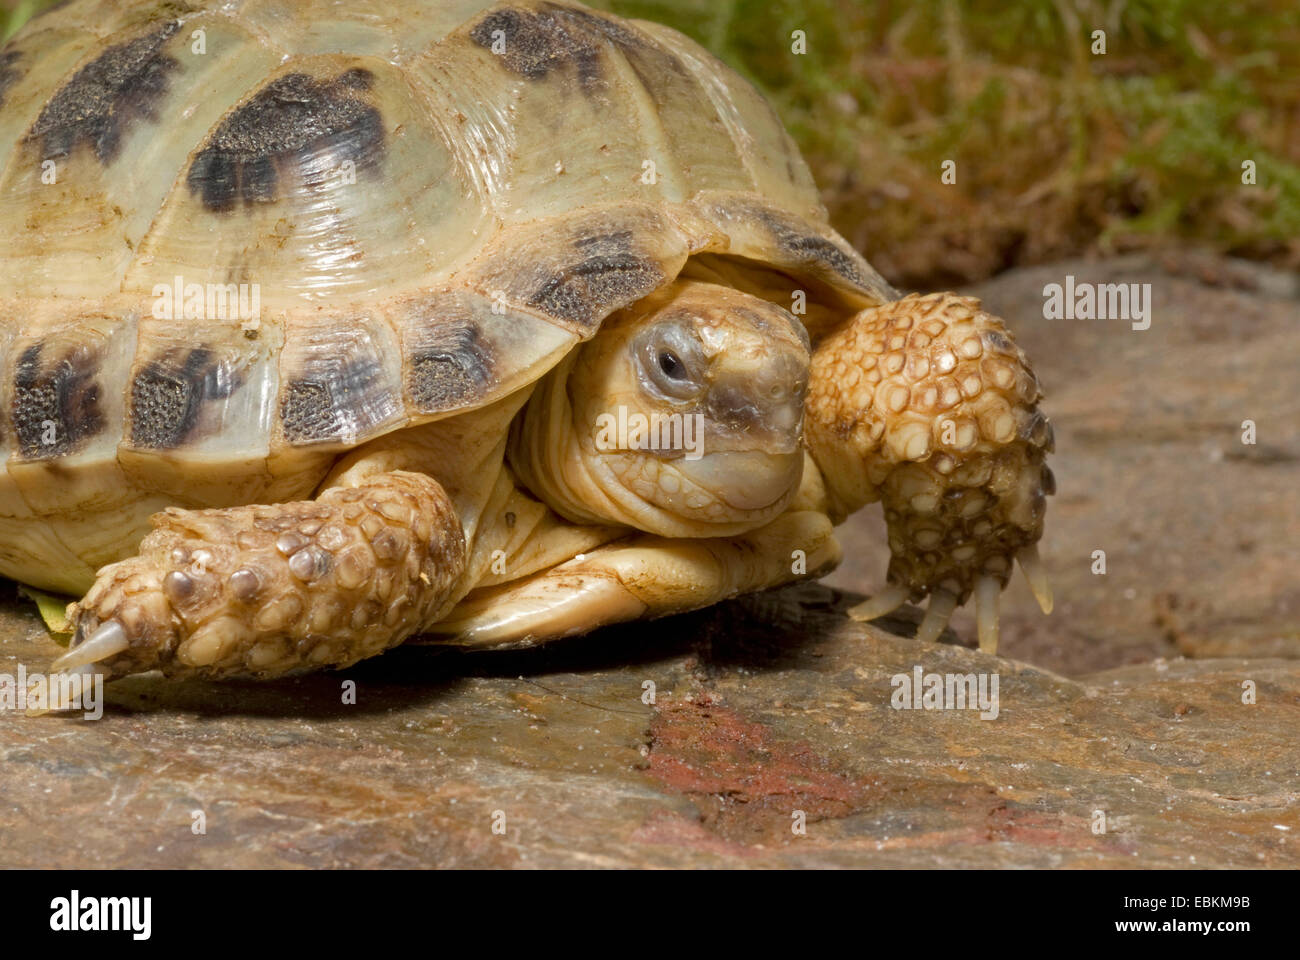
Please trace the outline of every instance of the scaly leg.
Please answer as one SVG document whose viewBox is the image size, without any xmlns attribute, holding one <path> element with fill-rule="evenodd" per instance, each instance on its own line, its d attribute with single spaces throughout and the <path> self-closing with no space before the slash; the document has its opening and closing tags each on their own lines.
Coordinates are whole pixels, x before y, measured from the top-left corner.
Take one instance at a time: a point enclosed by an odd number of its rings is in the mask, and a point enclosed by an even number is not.
<svg viewBox="0 0 1300 960">
<path fill-rule="evenodd" d="M 981 650 L 996 651 L 998 633 L 997 599 L 1018 558 L 1045 613 L 1053 602 L 1035 545 L 1042 534 L 1046 495 L 1054 492 L 1054 478 L 1043 460 L 1053 448 L 1052 427 L 1038 407 L 1042 390 L 1025 357 L 999 319 L 982 311 L 978 300 L 947 294 L 909 297 L 860 312 L 818 346 L 813 355 L 805 436 L 824 477 L 836 523 L 868 502 L 882 500 L 888 526 L 891 557 L 886 591 L 851 611 L 857 619 L 874 619 L 910 600 L 931 599 L 918 636 L 930 642 L 940 635 L 955 607 L 975 595 Z"/>
<path fill-rule="evenodd" d="M 329 488 L 313 501 L 194 511 L 172 508 L 152 518 L 156 529 L 142 541 L 138 555 L 103 568 L 90 592 L 74 609 L 75 632 L 71 649 L 54 663 L 55 670 L 81 669 L 96 663 L 112 677 L 159 668 L 168 675 L 273 677 L 308 669 L 345 666 L 400 644 L 438 612 L 466 565 L 466 541 L 453 504 L 439 483 L 425 474 L 397 470 L 368 477 L 360 485 Z"/>
</svg>

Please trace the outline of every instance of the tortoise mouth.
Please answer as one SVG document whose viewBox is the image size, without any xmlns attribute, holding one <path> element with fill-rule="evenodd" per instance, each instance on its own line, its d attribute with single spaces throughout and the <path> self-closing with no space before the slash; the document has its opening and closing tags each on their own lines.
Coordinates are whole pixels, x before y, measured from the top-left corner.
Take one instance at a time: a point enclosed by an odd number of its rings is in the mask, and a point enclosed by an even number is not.
<svg viewBox="0 0 1300 960">
<path fill-rule="evenodd" d="M 724 451 L 711 453 L 695 460 L 679 459 L 664 468 L 678 472 L 694 489 L 707 491 L 718 501 L 735 511 L 745 513 L 765 510 L 783 502 L 799 486 L 804 460 L 801 451 L 777 454 L 757 451 Z M 690 514 L 689 501 L 683 513 Z"/>
</svg>

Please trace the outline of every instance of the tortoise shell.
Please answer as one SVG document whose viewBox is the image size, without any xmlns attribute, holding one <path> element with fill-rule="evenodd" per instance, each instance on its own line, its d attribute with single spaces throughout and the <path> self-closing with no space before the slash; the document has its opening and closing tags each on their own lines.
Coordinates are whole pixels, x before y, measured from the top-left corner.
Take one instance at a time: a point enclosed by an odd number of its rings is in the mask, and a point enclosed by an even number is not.
<svg viewBox="0 0 1300 960">
<path fill-rule="evenodd" d="M 96 553 L 93 516 L 119 510 L 144 533 L 148 513 L 168 504 L 209 507 L 307 496 L 340 451 L 403 427 L 483 406 L 535 381 L 614 312 L 673 280 L 691 257 L 720 256 L 766 268 L 854 309 L 895 297 L 871 267 L 830 228 L 810 173 L 771 107 L 750 85 L 686 37 L 655 23 L 622 19 L 567 2 L 329 0 L 74 0 L 31 22 L 0 53 L 0 453 L 0 529 L 33 516 L 50 518 L 49 533 L 87 564 L 115 559 L 116 534 Z M 29 569 L 36 547 L 0 546 L 0 572 L 38 582 Z"/>
</svg>

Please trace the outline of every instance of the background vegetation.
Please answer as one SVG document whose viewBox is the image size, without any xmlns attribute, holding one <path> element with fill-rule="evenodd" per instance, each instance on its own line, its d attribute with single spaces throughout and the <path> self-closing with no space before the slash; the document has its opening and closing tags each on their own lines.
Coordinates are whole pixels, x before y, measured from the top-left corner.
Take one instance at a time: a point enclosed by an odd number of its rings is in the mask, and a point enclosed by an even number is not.
<svg viewBox="0 0 1300 960">
<path fill-rule="evenodd" d="M 695 38 L 757 84 L 776 104 L 813 168 L 836 226 L 890 278 L 908 287 L 977 280 L 1011 266 L 1084 253 L 1173 245 L 1207 248 L 1300 269 L 1300 5 L 1294 0 L 675 0 L 592 0 L 592 5 L 670 24 Z M 0 35 L 51 0 L 0 0 Z M 1240 183 L 1244 160 L 1256 162 L 1257 186 Z M 957 184 L 940 183 L 943 161 L 956 161 Z M 791 54 L 791 34 L 805 31 L 807 54 Z M 1105 30 L 1106 55 L 1093 55 L 1091 33 Z"/>
</svg>

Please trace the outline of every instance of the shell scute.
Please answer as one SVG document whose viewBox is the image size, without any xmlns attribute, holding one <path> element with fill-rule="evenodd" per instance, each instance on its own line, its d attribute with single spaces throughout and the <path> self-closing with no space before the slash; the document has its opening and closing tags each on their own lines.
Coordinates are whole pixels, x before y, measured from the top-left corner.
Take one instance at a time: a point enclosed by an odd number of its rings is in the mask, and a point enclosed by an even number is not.
<svg viewBox="0 0 1300 960">
<path fill-rule="evenodd" d="M 264 37 L 271 38 L 287 56 L 330 54 L 342 51 L 361 56 L 381 57 L 399 64 L 419 56 L 483 9 L 486 0 L 442 0 L 420 3 L 414 11 L 410 4 L 387 0 L 278 0 L 241 0 L 236 17 Z"/>
<path fill-rule="evenodd" d="M 98 381 L 101 355 L 94 345 L 82 344 L 43 354 L 43 343 L 28 345 L 19 356 L 14 370 L 12 416 L 20 457 L 29 460 L 44 460 L 67 456 L 104 428 L 104 418 L 99 404 L 101 387 Z"/>
<path fill-rule="evenodd" d="M 129 405 L 130 441 L 137 448 L 171 449 L 181 445 L 194 430 L 203 402 L 207 399 L 226 399 L 237 385 L 226 377 L 209 349 L 200 347 L 172 349 L 156 360 L 149 360 L 132 379 Z"/>
<path fill-rule="evenodd" d="M 155 27 L 142 36 L 109 46 L 65 83 L 46 105 L 27 135 L 27 140 L 40 140 L 42 156 L 47 159 L 66 157 L 80 144 L 91 148 L 101 164 L 107 166 L 119 158 L 126 132 L 141 120 L 158 122 L 158 102 L 167 91 L 170 75 L 180 67 L 180 62 L 165 51 L 165 44 L 180 30 L 180 21 L 172 20 Z"/>
<path fill-rule="evenodd" d="M 257 283 L 263 309 L 287 311 L 307 323 L 326 322 L 354 304 L 370 304 L 430 282 L 473 254 L 491 233 L 480 197 L 466 188 L 463 171 L 424 101 L 413 93 L 409 79 L 390 63 L 342 55 L 293 58 L 265 75 L 202 136 L 180 184 L 170 192 L 131 261 L 122 284 L 125 290 L 145 292 L 179 274 L 188 283 Z"/>
<path fill-rule="evenodd" d="M 626 204 L 612 208 L 570 216 L 559 222 L 545 221 L 511 229 L 498 247 L 485 253 L 472 281 L 474 287 L 491 298 L 544 314 L 577 331 L 585 338 L 593 334 L 603 317 L 653 292 L 680 270 L 691 250 L 691 239 L 654 206 Z"/>
<path fill-rule="evenodd" d="M 603 61 L 605 44 L 610 43 L 626 48 L 638 47 L 642 42 L 638 35 L 623 25 L 589 11 L 548 3 L 531 5 L 522 4 L 498 7 L 485 14 L 468 33 L 474 43 L 490 50 L 499 57 L 501 65 L 515 75 L 532 80 L 543 79 L 555 71 L 569 71 L 586 93 L 595 92 L 608 68 Z"/>
<path fill-rule="evenodd" d="M 469 290 L 447 290 L 416 298 L 390 310 L 390 320 L 401 336 L 408 408 L 413 418 L 441 415 L 481 406 L 536 379 L 579 341 L 578 335 L 537 314 L 510 308 L 503 302 Z"/>
<path fill-rule="evenodd" d="M 0 94 L 0 181 L 7 164 L 14 162 L 16 150 L 50 99 L 52 88 L 76 72 L 80 64 L 98 50 L 95 34 L 63 28 L 29 32 L 24 31 L 0 50 L 0 63 L 4 72 Z"/>
<path fill-rule="evenodd" d="M 701 198 L 701 211 L 731 238 L 730 252 L 784 268 L 796 275 L 804 275 L 827 283 L 841 292 L 869 303 L 879 303 L 898 298 L 897 294 L 857 251 L 825 225 L 794 216 L 787 211 L 744 194 L 711 193 Z"/>
<path fill-rule="evenodd" d="M 125 450 L 165 452 L 175 460 L 265 457 L 277 379 L 278 327 L 264 320 L 252 331 L 218 320 L 166 320 L 149 316 L 140 320 L 139 343 L 130 376 L 127 400 L 127 430 L 121 447 Z"/>
<path fill-rule="evenodd" d="M 12 432 L 5 469 L 22 506 L 40 517 L 67 511 L 104 509 L 135 497 L 116 462 L 116 450 L 124 427 L 123 391 L 137 339 L 137 321 L 133 315 L 113 315 L 104 310 L 59 311 L 57 303 L 39 302 L 16 305 L 17 324 L 0 360 L 4 382 L 5 417 Z M 12 496 L 9 503 L 0 505 L 12 515 Z"/>
<path fill-rule="evenodd" d="M 10 457 L 22 461 L 91 460 L 116 447 L 123 420 L 120 385 L 126 382 L 127 367 L 136 342 L 136 324 L 132 317 L 111 317 L 96 313 L 51 318 L 48 310 L 20 324 L 16 335 L 9 343 L 4 361 L 9 410 L 7 419 L 12 426 L 15 448 Z"/>
<path fill-rule="evenodd" d="M 609 305 L 625 305 L 653 291 L 667 278 L 656 258 L 638 252 L 631 230 L 623 230 L 578 238 L 573 241 L 574 259 L 550 275 L 529 296 L 528 305 L 580 326 L 591 326 L 609 311 Z"/>
<path fill-rule="evenodd" d="M 194 147 L 249 85 L 249 78 L 273 70 L 274 58 L 224 17 L 202 22 L 211 51 L 206 57 L 190 54 L 192 22 L 166 39 L 154 55 L 180 64 L 166 70 L 166 83 L 149 87 L 148 108 L 156 123 L 143 113 L 138 90 L 123 93 L 136 119 L 127 124 L 116 106 L 106 121 L 53 123 L 51 110 L 76 84 L 66 79 L 99 58 L 84 36 L 69 38 L 59 29 L 19 37 L 35 59 L 33 72 L 16 84 L 0 114 L 0 151 L 19 126 L 0 175 L 0 232 L 12 240 L 0 248 L 0 275 L 7 276 L 4 293 L 28 297 L 82 297 L 100 299 L 119 291 L 134 259 L 140 257 L 160 208 L 174 193 Z M 101 40 L 108 45 L 129 44 L 139 28 Z M 143 289 L 172 280 L 175 274 L 154 272 Z"/>
<path fill-rule="evenodd" d="M 387 432 L 405 422 L 401 372 L 401 355 L 395 332 L 379 317 L 344 318 L 289 333 L 281 355 L 279 407 L 280 427 L 285 441 L 292 445 L 331 443 L 353 446 L 376 434 Z"/>
<path fill-rule="evenodd" d="M 469 403 L 486 394 L 492 382 L 491 368 L 496 360 L 480 338 L 477 325 L 471 320 L 456 320 L 444 315 L 429 328 L 430 335 L 419 351 L 410 355 L 408 380 L 411 400 L 416 409 L 422 412 L 436 412 L 454 409 Z"/>
</svg>

